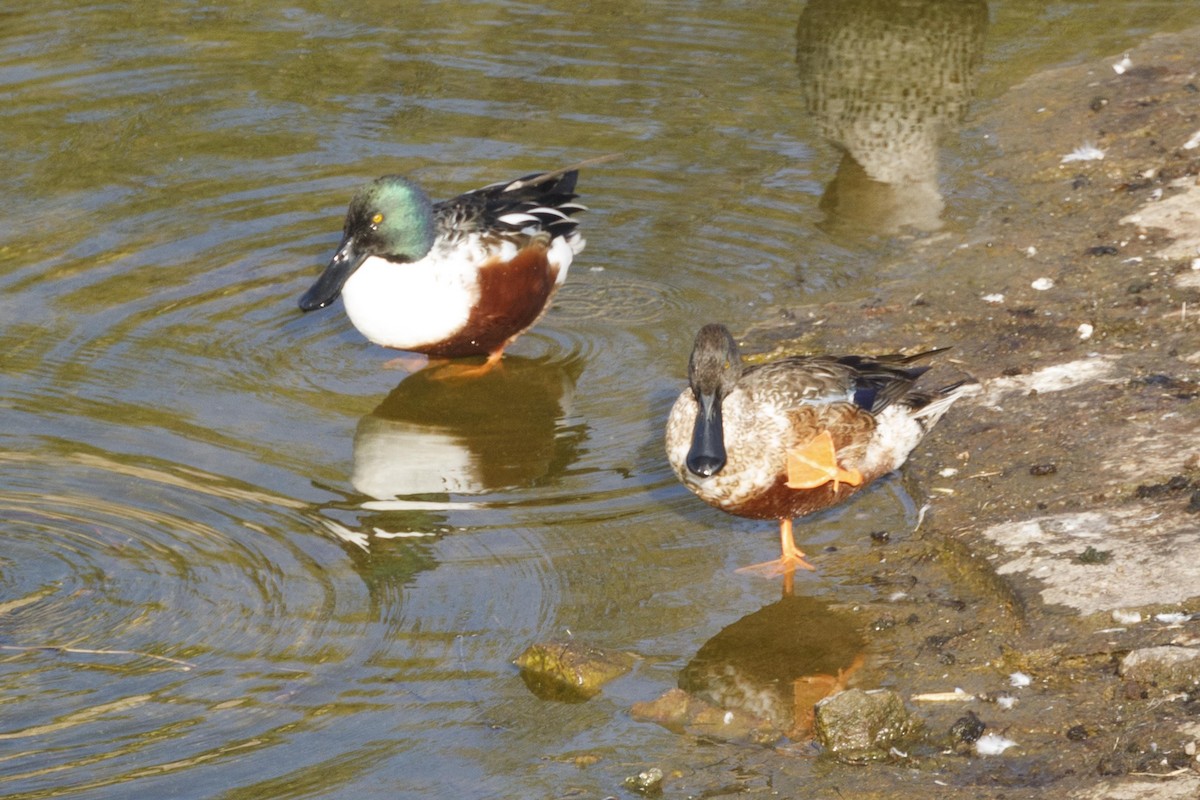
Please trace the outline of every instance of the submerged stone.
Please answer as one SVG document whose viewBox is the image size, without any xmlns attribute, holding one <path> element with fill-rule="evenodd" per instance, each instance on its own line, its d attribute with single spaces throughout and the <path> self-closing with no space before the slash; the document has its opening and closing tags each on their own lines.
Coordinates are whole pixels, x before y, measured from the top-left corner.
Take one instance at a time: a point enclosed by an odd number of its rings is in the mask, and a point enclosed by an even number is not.
<svg viewBox="0 0 1200 800">
<path fill-rule="evenodd" d="M 651 795 L 657 795 L 662 793 L 662 784 L 664 776 L 661 769 L 654 767 L 632 776 L 627 777 L 624 781 L 625 787 L 640 794 Z"/>
<path fill-rule="evenodd" d="M 818 739 L 825 748 L 840 760 L 848 762 L 876 761 L 887 758 L 891 747 L 911 736 L 921 724 L 908 712 L 899 694 L 889 690 L 864 691 L 859 689 L 850 689 L 822 700 L 816 707 L 815 726 Z"/>
<path fill-rule="evenodd" d="M 566 702 L 583 702 L 599 693 L 603 685 L 624 674 L 632 668 L 634 657 L 628 653 L 608 651 L 571 641 L 538 643 L 526 649 L 514 662 L 520 669 L 522 678 L 532 693 L 541 698 Z"/>
<path fill-rule="evenodd" d="M 674 732 L 728 741 L 748 741 L 756 744 L 769 745 L 778 741 L 784 734 L 767 719 L 754 715 L 742 709 L 724 709 L 675 687 L 653 701 L 634 704 L 630 712 L 635 718 L 656 723 Z"/>
</svg>

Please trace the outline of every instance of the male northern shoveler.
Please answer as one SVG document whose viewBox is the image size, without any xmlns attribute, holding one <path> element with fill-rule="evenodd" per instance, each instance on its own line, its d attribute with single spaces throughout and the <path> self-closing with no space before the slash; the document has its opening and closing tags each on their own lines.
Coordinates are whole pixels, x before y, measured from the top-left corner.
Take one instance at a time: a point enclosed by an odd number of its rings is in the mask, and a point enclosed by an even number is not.
<svg viewBox="0 0 1200 800">
<path fill-rule="evenodd" d="M 321 276 L 298 302 L 304 312 L 324 308 L 341 294 L 351 323 L 370 341 L 391 348 L 447 358 L 486 354 L 485 369 L 498 361 L 505 347 L 540 319 L 558 287 L 562 285 L 573 258 L 586 244 L 573 217 L 585 207 L 572 201 L 580 164 L 478 189 L 434 204 L 416 184 L 402 177 L 388 174 L 361 188 L 350 202 L 340 246 Z"/>
<path fill-rule="evenodd" d="M 912 356 L 795 356 L 744 368 L 735 340 L 724 326 L 710 323 L 699 330 L 689 362 L 689 388 L 679 396 L 667 420 L 665 440 L 668 458 L 677 476 L 692 492 L 711 505 L 738 516 L 780 520 L 781 560 L 748 568 L 772 574 L 789 573 L 797 566 L 813 570 L 793 541 L 792 518 L 816 512 L 840 502 L 901 465 L 925 434 L 964 391 L 962 382 L 930 392 L 914 390 L 913 382 L 929 368 L 909 365 L 940 351 L 936 350 Z"/>
</svg>

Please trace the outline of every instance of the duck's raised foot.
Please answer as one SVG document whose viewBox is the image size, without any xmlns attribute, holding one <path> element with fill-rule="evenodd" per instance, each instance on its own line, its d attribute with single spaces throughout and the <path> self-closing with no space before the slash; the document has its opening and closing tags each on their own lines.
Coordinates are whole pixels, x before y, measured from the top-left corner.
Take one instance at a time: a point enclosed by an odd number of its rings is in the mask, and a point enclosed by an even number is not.
<svg viewBox="0 0 1200 800">
<path fill-rule="evenodd" d="M 806 445 L 789 450 L 787 454 L 788 487 L 796 489 L 813 489 L 832 482 L 836 493 L 840 482 L 856 487 L 863 483 L 863 475 L 856 469 L 845 470 L 838 464 L 832 436 L 828 430 L 823 430 Z"/>
</svg>

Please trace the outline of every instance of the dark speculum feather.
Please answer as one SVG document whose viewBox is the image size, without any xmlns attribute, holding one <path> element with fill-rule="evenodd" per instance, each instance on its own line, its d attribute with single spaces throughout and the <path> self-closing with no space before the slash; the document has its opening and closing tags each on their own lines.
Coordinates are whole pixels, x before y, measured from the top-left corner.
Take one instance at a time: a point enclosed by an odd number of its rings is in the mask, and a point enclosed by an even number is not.
<svg viewBox="0 0 1200 800">
<path fill-rule="evenodd" d="M 837 362 L 854 370 L 854 386 L 853 399 L 856 405 L 874 414 L 905 397 L 916 380 L 929 370 L 929 366 L 909 366 L 914 362 L 942 351 L 934 350 L 912 356 L 869 357 L 865 356 L 844 356 L 836 358 Z"/>
</svg>

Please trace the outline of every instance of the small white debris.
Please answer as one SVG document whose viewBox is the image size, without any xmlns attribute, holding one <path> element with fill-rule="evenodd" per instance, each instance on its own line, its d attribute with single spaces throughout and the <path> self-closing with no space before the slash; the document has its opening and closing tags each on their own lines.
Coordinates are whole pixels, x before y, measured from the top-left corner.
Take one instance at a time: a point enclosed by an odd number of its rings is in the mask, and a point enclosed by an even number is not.
<svg viewBox="0 0 1200 800">
<path fill-rule="evenodd" d="M 1120 61 L 1112 65 L 1114 72 L 1119 75 L 1124 74 L 1132 65 L 1132 61 L 1127 53 Z"/>
<path fill-rule="evenodd" d="M 908 754 L 892 746 L 889 751 L 890 755 L 901 758 L 907 758 Z"/>
<path fill-rule="evenodd" d="M 961 702 L 972 701 L 977 699 L 975 695 L 966 692 L 960 687 L 956 687 L 953 692 L 940 692 L 924 693 L 912 696 L 910 699 L 917 702 Z"/>
<path fill-rule="evenodd" d="M 1081 161 L 1089 161 L 1102 160 L 1105 156 L 1105 151 L 1088 143 L 1086 143 L 1061 158 L 1061 163 L 1067 163 Z"/>
<path fill-rule="evenodd" d="M 1030 246 L 1026 248 L 1025 252 L 1028 256 L 1032 257 L 1037 255 L 1037 248 L 1034 246 Z"/>
<path fill-rule="evenodd" d="M 1182 147 L 1189 150 L 1200 147 L 1200 130 L 1197 130 Z"/>
<path fill-rule="evenodd" d="M 1013 673 L 1009 677 L 1009 681 L 1012 686 L 1019 688 L 1028 687 L 1032 682 L 1032 677 L 1025 673 L 1018 671 Z"/>
<path fill-rule="evenodd" d="M 946 478 L 953 477 L 958 474 L 959 470 L 950 466 L 939 471 L 939 476 Z"/>
<path fill-rule="evenodd" d="M 998 755 L 1003 753 L 1007 749 L 1017 745 L 1016 742 L 999 734 L 993 733 L 982 735 L 975 743 L 975 749 L 976 753 L 982 756 Z"/>
<path fill-rule="evenodd" d="M 1128 625 L 1136 624 L 1142 622 L 1142 616 L 1140 612 L 1134 611 L 1114 610 L 1111 615 L 1113 620 L 1119 624 Z"/>
<path fill-rule="evenodd" d="M 992 304 L 1000 304 L 1004 303 L 1005 295 L 1001 293 L 992 293 L 983 296 L 982 300 L 987 303 Z"/>
<path fill-rule="evenodd" d="M 724 725 L 728 725 L 732 723 L 734 719 L 734 713 L 727 710 L 724 715 L 723 720 Z"/>
<path fill-rule="evenodd" d="M 1163 193 L 1163 189 L 1161 187 L 1153 189 L 1149 196 L 1149 201 L 1152 202 L 1157 201 L 1162 199 Z"/>
<path fill-rule="evenodd" d="M 996 700 L 997 705 L 1003 710 L 1010 710 L 1017 704 L 1018 700 L 1015 696 L 1004 694 L 997 697 Z"/>
<path fill-rule="evenodd" d="M 1077 331 L 1081 340 L 1085 340 L 1090 339 L 1094 332 L 1094 326 L 1089 323 L 1083 323 L 1078 326 Z"/>
<path fill-rule="evenodd" d="M 1191 614 L 1175 612 L 1169 612 L 1167 613 L 1160 613 L 1155 615 L 1154 619 L 1159 622 L 1171 625 L 1180 624 L 1193 619 Z"/>
<path fill-rule="evenodd" d="M 1194 271 L 1200 270 L 1200 258 L 1194 258 L 1191 262 L 1190 268 Z"/>
<path fill-rule="evenodd" d="M 591 272 L 601 272 L 605 271 L 605 266 L 593 266 L 589 268 Z"/>
<path fill-rule="evenodd" d="M 1055 284 L 1052 278 L 1042 277 L 1035 280 L 1031 283 L 1032 288 L 1039 291 L 1045 291 L 1051 289 Z"/>
<path fill-rule="evenodd" d="M 914 533 L 920 528 L 927 512 L 931 506 L 931 503 L 925 502 L 918 511 L 916 525 L 913 530 Z"/>
<path fill-rule="evenodd" d="M 893 603 L 898 602 L 905 599 L 909 597 L 908 593 L 903 591 L 897 591 L 888 596 L 888 601 Z"/>
</svg>

